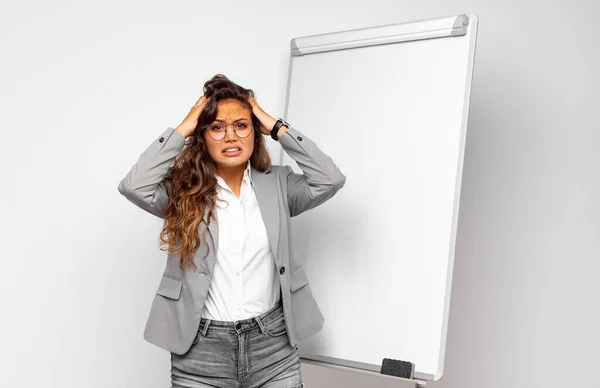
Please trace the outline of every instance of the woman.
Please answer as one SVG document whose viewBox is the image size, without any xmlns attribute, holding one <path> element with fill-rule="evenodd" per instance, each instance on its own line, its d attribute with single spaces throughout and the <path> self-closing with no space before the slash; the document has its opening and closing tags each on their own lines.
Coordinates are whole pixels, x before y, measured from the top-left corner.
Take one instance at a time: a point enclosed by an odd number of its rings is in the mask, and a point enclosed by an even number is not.
<svg viewBox="0 0 600 388">
<path fill-rule="evenodd" d="M 152 305 L 144 334 L 146 340 L 171 352 L 171 378 L 173 387 L 256 387 L 279 388 L 302 387 L 297 343 L 322 329 L 323 317 L 313 297 L 301 262 L 292 249 L 290 238 L 290 218 L 316 206 L 331 198 L 344 184 L 345 178 L 330 158 L 320 151 L 312 141 L 282 120 L 276 120 L 259 107 L 252 90 L 243 88 L 222 75 L 217 75 L 204 84 L 204 93 L 177 128 L 169 128 L 149 146 L 119 185 L 119 192 L 139 207 L 165 220 L 161 236 L 161 249 L 168 248 L 167 264 Z M 272 166 L 262 135 L 273 137 L 298 164 L 304 174 L 295 174 L 289 166 Z"/>
</svg>

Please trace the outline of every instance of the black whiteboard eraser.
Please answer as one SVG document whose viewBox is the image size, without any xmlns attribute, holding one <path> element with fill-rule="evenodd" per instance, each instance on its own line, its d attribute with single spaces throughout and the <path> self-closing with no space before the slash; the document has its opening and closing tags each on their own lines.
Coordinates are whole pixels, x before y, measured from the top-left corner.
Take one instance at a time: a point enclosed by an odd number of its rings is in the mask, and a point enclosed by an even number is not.
<svg viewBox="0 0 600 388">
<path fill-rule="evenodd" d="M 410 379 L 414 378 L 414 364 L 410 362 L 385 358 L 384 357 L 380 373 L 383 374 L 398 377 Z"/>
</svg>

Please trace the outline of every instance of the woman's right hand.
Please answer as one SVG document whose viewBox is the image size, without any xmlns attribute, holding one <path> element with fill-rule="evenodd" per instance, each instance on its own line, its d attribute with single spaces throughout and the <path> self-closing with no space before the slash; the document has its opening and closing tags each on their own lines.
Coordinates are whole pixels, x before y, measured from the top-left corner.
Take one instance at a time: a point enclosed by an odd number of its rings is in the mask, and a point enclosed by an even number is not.
<svg viewBox="0 0 600 388">
<path fill-rule="evenodd" d="M 198 123 L 198 119 L 206 103 L 207 99 L 203 94 L 191 109 L 186 117 L 179 126 L 176 127 L 176 131 L 178 131 L 182 136 L 187 137 L 192 134 L 196 127 Z"/>
</svg>

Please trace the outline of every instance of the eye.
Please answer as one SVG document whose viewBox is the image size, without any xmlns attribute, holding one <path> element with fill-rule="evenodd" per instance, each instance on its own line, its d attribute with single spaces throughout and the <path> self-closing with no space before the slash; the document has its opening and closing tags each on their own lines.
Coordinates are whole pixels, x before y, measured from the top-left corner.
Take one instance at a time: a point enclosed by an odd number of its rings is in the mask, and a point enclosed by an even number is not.
<svg viewBox="0 0 600 388">
<path fill-rule="evenodd" d="M 211 128 L 211 130 L 215 131 L 219 131 L 223 128 L 219 125 L 213 125 Z"/>
<path fill-rule="evenodd" d="M 244 122 L 239 123 L 237 124 L 237 128 L 244 129 L 248 127 L 248 124 Z"/>
</svg>

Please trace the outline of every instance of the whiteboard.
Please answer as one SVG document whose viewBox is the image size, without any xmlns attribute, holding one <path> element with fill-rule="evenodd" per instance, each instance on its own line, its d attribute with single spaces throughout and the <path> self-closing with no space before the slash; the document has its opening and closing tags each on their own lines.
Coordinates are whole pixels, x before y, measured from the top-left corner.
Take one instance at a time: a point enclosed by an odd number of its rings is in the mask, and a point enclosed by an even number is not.
<svg viewBox="0 0 600 388">
<path fill-rule="evenodd" d="M 335 161 L 347 178 L 344 188 L 326 203 L 293 219 L 293 241 L 296 252 L 303 260 L 312 290 L 325 318 L 324 330 L 302 342 L 299 347 L 303 359 L 379 373 L 383 358 L 414 362 L 416 379 L 437 380 L 442 377 L 465 140 L 478 19 L 474 14 L 443 18 L 297 38 L 291 41 L 285 120 L 310 138 Z M 301 172 L 293 160 L 280 150 L 280 161 Z"/>
</svg>

